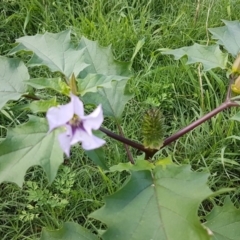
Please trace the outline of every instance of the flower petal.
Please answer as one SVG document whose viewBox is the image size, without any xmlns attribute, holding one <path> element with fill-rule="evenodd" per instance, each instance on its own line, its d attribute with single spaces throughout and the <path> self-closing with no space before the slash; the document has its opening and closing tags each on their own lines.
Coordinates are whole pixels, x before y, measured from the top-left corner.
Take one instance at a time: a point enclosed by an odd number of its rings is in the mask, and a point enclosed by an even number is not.
<svg viewBox="0 0 240 240">
<path fill-rule="evenodd" d="M 64 152 L 69 158 L 70 154 L 70 149 L 72 137 L 72 131 L 71 126 L 67 125 L 66 124 L 67 131 L 63 133 L 59 134 L 58 138 L 59 140 L 60 146 Z"/>
<path fill-rule="evenodd" d="M 86 140 L 82 141 L 82 148 L 86 150 L 92 150 L 98 148 L 102 146 L 106 143 L 105 140 L 104 140 L 93 135 L 92 134 L 91 139 L 89 135 L 89 139 L 84 139 Z"/>
<path fill-rule="evenodd" d="M 88 115 L 81 118 L 83 126 L 83 127 L 89 135 L 92 135 L 92 129 L 96 130 L 99 129 L 102 123 L 104 118 L 103 119 L 103 114 L 102 107 L 100 104 L 92 113 Z"/>
<path fill-rule="evenodd" d="M 90 150 L 98 148 L 105 144 L 105 142 L 104 140 L 93 135 L 89 135 L 87 132 L 80 128 L 78 128 L 74 133 L 74 134 L 71 141 L 71 145 L 72 145 L 78 142 L 82 142 L 82 148 L 86 150 Z"/>
<path fill-rule="evenodd" d="M 71 94 L 71 102 L 73 105 L 74 113 L 80 117 L 81 119 L 84 115 L 84 109 L 82 101 L 76 96 L 73 94 Z"/>
<path fill-rule="evenodd" d="M 57 107 L 52 107 L 48 110 L 46 115 L 49 125 L 49 131 L 51 131 L 56 128 L 64 125 L 73 117 L 74 113 L 73 103 L 71 102 L 65 105 L 61 105 Z"/>
</svg>

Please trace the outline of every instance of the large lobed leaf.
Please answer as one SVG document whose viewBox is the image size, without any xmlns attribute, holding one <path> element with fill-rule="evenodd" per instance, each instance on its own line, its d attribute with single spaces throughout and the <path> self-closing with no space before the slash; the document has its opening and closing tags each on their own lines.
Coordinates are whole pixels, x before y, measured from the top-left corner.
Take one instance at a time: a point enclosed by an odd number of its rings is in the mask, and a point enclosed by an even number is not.
<svg viewBox="0 0 240 240">
<path fill-rule="evenodd" d="M 104 148 L 99 148 L 97 149 L 86 151 L 85 150 L 85 154 L 98 166 L 105 170 L 109 169 L 108 168 L 106 164 L 106 160 Z"/>
<path fill-rule="evenodd" d="M 63 227 L 57 230 L 49 230 L 45 228 L 43 229 L 40 240 L 97 240 L 98 238 L 93 234 L 86 229 L 79 225 L 75 223 L 69 222 L 67 222 L 63 224 Z"/>
<path fill-rule="evenodd" d="M 88 66 L 84 60 L 84 48 L 80 49 L 73 46 L 70 36 L 71 30 L 67 30 L 56 34 L 47 32 L 43 34 L 37 34 L 34 36 L 25 36 L 20 38 L 16 40 L 19 44 L 9 52 L 12 54 L 22 50 L 32 51 L 33 55 L 28 63 L 29 67 L 47 65 L 52 72 L 58 71 L 64 74 L 68 79 L 74 73 L 76 77 L 82 70 Z"/>
<path fill-rule="evenodd" d="M 42 166 L 45 172 L 50 183 L 54 180 L 59 166 L 63 161 L 63 153 L 59 145 L 57 138 L 57 131 L 52 132 L 48 134 L 48 125 L 45 119 L 34 116 L 30 116 L 28 122 L 18 126 L 16 128 L 10 129 L 8 131 L 6 139 L 0 143 L 0 183 L 4 181 L 8 181 L 16 183 L 17 185 L 21 187 L 23 183 L 25 173 L 31 166 L 38 165 Z"/>
<path fill-rule="evenodd" d="M 24 83 L 23 81 L 28 79 L 29 77 L 28 71 L 26 67 L 22 61 L 18 59 L 13 59 L 0 56 L 0 109 L 10 100 L 18 100 L 21 96 L 21 95 L 27 91 L 27 87 Z"/>
<path fill-rule="evenodd" d="M 119 81 L 126 79 L 129 79 L 130 75 L 130 62 L 121 62 L 115 60 L 112 54 L 111 46 L 103 47 L 99 46 L 98 42 L 89 40 L 84 37 L 82 37 L 80 41 L 79 47 L 80 49 L 85 48 L 85 56 L 86 62 L 90 65 L 83 70 L 80 74 L 77 79 L 78 83 L 79 92 L 82 96 L 88 92 L 96 92 L 98 87 L 110 88 L 112 80 Z"/>
<path fill-rule="evenodd" d="M 158 166 L 152 171 L 141 171 L 133 172 L 129 181 L 122 189 L 109 197 L 105 198 L 106 205 L 89 216 L 106 223 L 108 228 L 101 237 L 105 240 L 120 240 L 124 239 L 133 240 L 143 239 L 162 240 L 209 240 L 210 237 L 206 230 L 201 224 L 198 218 L 197 214 L 200 203 L 212 193 L 206 184 L 208 176 L 206 173 L 195 173 L 190 170 L 190 166 L 183 166 L 179 167 L 174 165 L 166 165 L 165 168 Z"/>
<path fill-rule="evenodd" d="M 119 82 L 115 81 L 112 81 L 111 86 L 111 88 L 102 87 L 98 87 L 97 92 L 98 93 L 88 93 L 84 95 L 83 99 L 84 103 L 89 104 L 93 104 L 97 105 L 100 103 L 102 104 L 103 112 L 105 116 L 112 117 L 118 121 L 119 121 L 123 112 L 124 108 L 126 104 L 133 96 L 133 95 L 128 93 L 125 89 L 127 81 L 128 80 L 123 80 Z"/>
<path fill-rule="evenodd" d="M 55 72 L 56 71 L 63 73 L 68 79 L 74 73 L 78 82 L 79 92 L 82 96 L 88 92 L 96 92 L 98 86 L 111 87 L 111 81 L 113 80 L 120 81 L 124 79 L 128 79 L 130 75 L 130 62 L 122 62 L 115 60 L 112 53 L 111 46 L 105 47 L 99 46 L 98 42 L 89 40 L 84 37 L 82 37 L 77 48 L 72 45 L 70 35 L 71 31 L 67 30 L 56 34 L 52 33 L 38 34 L 34 36 L 25 36 L 16 40 L 19 44 L 9 52 L 13 54 L 22 50 L 28 51 L 32 51 L 33 55 L 31 59 L 28 63 L 28 67 L 45 65 L 49 67 L 51 71 Z M 27 84 L 37 84 L 42 87 L 47 86 L 46 80 L 50 81 L 50 79 L 43 79 L 39 78 L 39 79 L 28 81 Z M 41 84 L 40 80 L 43 81 L 45 80 L 44 84 Z M 53 83 L 50 88 L 55 82 L 51 82 Z"/>
<path fill-rule="evenodd" d="M 130 73 L 129 66 L 130 68 L 130 63 L 128 62 L 124 62 L 116 61 L 113 56 L 112 53 L 111 46 L 105 47 L 103 47 L 99 46 L 98 42 L 89 40 L 87 38 L 83 37 L 82 37 L 79 44 L 78 49 L 85 49 L 85 53 L 84 54 L 86 63 L 90 65 L 80 73 L 80 78 L 84 78 L 89 74 L 99 74 L 107 76 L 116 76 L 129 77 Z"/>
<path fill-rule="evenodd" d="M 200 63 L 204 64 L 203 65 L 204 71 L 208 71 L 214 68 L 219 67 L 223 69 L 226 67 L 227 61 L 227 56 L 229 56 L 225 53 L 222 53 L 218 45 L 216 45 L 206 46 L 195 43 L 193 46 L 185 47 L 180 48 L 172 50 L 162 50 L 162 54 L 169 54 L 174 55 L 175 59 L 177 60 L 186 55 L 188 58 L 187 64 Z"/>
<path fill-rule="evenodd" d="M 226 26 L 214 28 L 209 28 L 209 30 L 212 34 L 214 39 L 218 39 L 217 43 L 224 46 L 225 49 L 236 58 L 237 55 L 240 51 L 240 23 L 237 19 L 237 21 L 232 21 L 222 20 L 225 24 Z"/>
<path fill-rule="evenodd" d="M 207 222 L 205 224 L 213 233 L 213 240 L 239 240 L 240 238 L 240 209 L 237 209 L 233 204 L 229 198 L 226 198 L 223 206 L 215 206 L 211 212 L 206 218 Z"/>
<path fill-rule="evenodd" d="M 83 97 L 86 93 L 91 92 L 97 92 L 99 87 L 111 88 L 111 84 L 112 80 L 119 81 L 123 80 L 128 79 L 128 77 L 113 75 L 108 76 L 100 74 L 93 74 L 89 73 L 84 79 L 77 79 L 79 92 Z"/>
</svg>

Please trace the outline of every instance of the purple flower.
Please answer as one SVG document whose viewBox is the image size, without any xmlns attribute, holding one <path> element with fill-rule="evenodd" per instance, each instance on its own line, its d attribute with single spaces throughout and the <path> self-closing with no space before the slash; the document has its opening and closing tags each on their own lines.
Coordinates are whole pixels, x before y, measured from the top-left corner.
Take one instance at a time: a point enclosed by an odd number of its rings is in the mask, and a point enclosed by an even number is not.
<svg viewBox="0 0 240 240">
<path fill-rule="evenodd" d="M 101 125 L 103 121 L 103 114 L 101 104 L 90 114 L 84 117 L 84 109 L 83 104 L 77 96 L 71 94 L 71 102 L 65 105 L 62 105 L 57 107 L 53 107 L 49 109 L 46 116 L 49 124 L 49 133 L 56 128 L 63 126 L 66 128 L 66 131 L 58 136 L 61 148 L 69 158 L 70 152 L 70 147 L 80 141 L 84 150 L 90 150 L 98 148 L 105 144 L 105 141 L 93 135 L 92 130 L 97 130 Z"/>
</svg>

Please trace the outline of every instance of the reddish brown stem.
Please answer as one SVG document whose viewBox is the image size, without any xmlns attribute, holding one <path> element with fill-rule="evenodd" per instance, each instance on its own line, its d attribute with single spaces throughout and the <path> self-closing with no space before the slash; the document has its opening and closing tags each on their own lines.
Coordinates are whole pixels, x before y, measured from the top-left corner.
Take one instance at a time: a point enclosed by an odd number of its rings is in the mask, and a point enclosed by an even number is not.
<svg viewBox="0 0 240 240">
<path fill-rule="evenodd" d="M 124 147 L 126 151 L 127 155 L 128 158 L 131 163 L 134 164 L 134 160 L 127 144 L 124 144 Z M 120 125 L 118 123 L 117 126 L 119 130 L 121 136 L 124 137 L 124 134 L 122 129 Z"/>
<path fill-rule="evenodd" d="M 216 108 L 199 119 L 195 121 L 189 125 L 179 131 L 171 136 L 165 139 L 164 143 L 162 147 L 162 148 L 168 145 L 182 136 L 195 128 L 200 125 L 204 122 L 208 120 L 220 112 L 227 108 L 235 106 L 239 106 L 238 104 L 229 100 L 226 100 L 226 101 Z"/>
<path fill-rule="evenodd" d="M 143 145 L 129 139 L 114 133 L 111 131 L 102 127 L 100 127 L 100 131 L 101 131 L 110 137 L 121 142 L 130 146 L 134 148 L 144 152 L 148 152 L 149 150 L 144 147 Z"/>
<path fill-rule="evenodd" d="M 199 119 L 190 124 L 171 136 L 165 139 L 162 147 L 160 148 L 163 148 L 179 138 L 192 130 L 197 127 L 204 122 L 208 120 L 220 112 L 228 108 L 232 107 L 239 106 L 239 104 L 230 100 L 230 99 L 229 95 L 225 100 L 226 101 L 216 108 Z M 106 129 L 101 127 L 100 130 L 110 137 L 121 142 L 146 153 L 147 158 L 151 158 L 158 150 L 151 150 L 147 149 L 141 144 L 135 142 L 122 136 L 120 136 Z"/>
<path fill-rule="evenodd" d="M 234 76 L 230 76 L 230 79 L 227 93 L 226 100 L 219 106 L 199 119 L 190 124 L 171 136 L 165 139 L 162 147 L 160 148 L 163 148 L 179 138 L 185 134 L 189 132 L 200 125 L 204 122 L 210 119 L 217 114 L 228 108 L 232 107 L 239 106 L 239 104 L 231 100 L 231 84 L 232 84 L 234 80 Z M 151 150 L 147 149 L 142 145 L 132 141 L 122 136 L 117 135 L 106 129 L 102 128 L 99 129 L 104 132 L 109 136 L 121 142 L 139 150 L 143 151 L 146 155 L 146 159 L 148 159 L 152 157 L 158 150 Z"/>
</svg>

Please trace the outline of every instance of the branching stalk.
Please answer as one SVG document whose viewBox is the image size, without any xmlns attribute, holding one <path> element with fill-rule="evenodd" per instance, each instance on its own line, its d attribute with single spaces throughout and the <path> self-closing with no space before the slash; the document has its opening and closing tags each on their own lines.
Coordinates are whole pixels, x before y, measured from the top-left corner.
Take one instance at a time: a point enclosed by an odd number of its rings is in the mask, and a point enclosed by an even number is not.
<svg viewBox="0 0 240 240">
<path fill-rule="evenodd" d="M 236 106 L 240 106 L 238 104 L 229 100 L 227 100 L 219 106 L 210 112 L 199 119 L 195 121 L 189 125 L 179 131 L 171 136 L 165 139 L 164 143 L 162 147 L 162 148 L 168 145 L 182 136 L 200 125 L 204 122 L 210 119 L 217 114 L 228 108 Z"/>
<path fill-rule="evenodd" d="M 230 76 L 229 87 L 228 85 L 227 95 L 225 101 L 219 106 L 199 119 L 195 121 L 189 125 L 185 127 L 176 133 L 165 139 L 163 145 L 160 149 L 163 148 L 171 143 L 200 125 L 204 122 L 210 119 L 217 114 L 228 108 L 233 107 L 240 106 L 236 101 L 235 103 L 236 100 L 240 101 L 240 97 L 234 101 L 231 100 L 231 85 L 234 81 L 234 76 Z M 134 164 L 134 161 L 132 156 L 129 150 L 128 146 L 130 146 L 145 153 L 146 154 L 146 158 L 151 158 L 159 149 L 154 150 L 145 148 L 144 145 L 141 144 L 127 138 L 125 138 L 122 130 L 121 126 L 118 126 L 119 131 L 120 135 L 116 134 L 109 130 L 102 127 L 100 127 L 100 131 L 101 131 L 110 137 L 118 141 L 122 142 L 125 146 L 126 151 L 130 162 Z M 34 100 L 41 100 L 38 96 L 30 94 L 24 94 L 23 97 L 28 98 Z"/>
<path fill-rule="evenodd" d="M 134 148 L 144 152 L 148 152 L 148 151 L 143 145 L 129 139 L 114 133 L 111 131 L 102 127 L 101 126 L 99 130 L 106 134 L 108 136 L 114 139 L 130 146 Z"/>
<path fill-rule="evenodd" d="M 185 127 L 176 133 L 165 139 L 162 147 L 161 148 L 165 147 L 171 143 L 200 125 L 206 121 L 210 119 L 217 114 L 228 108 L 240 106 L 237 102 L 231 100 L 231 85 L 234 81 L 234 77 L 230 76 L 229 86 L 228 89 L 226 98 L 224 102 L 219 106 L 199 119 L 195 121 L 189 125 Z M 145 152 L 147 158 L 151 158 L 159 149 L 153 150 L 147 149 L 141 144 L 135 142 L 122 136 L 120 136 L 106 129 L 101 127 L 100 130 L 110 137 L 121 142 L 141 151 Z"/>
<path fill-rule="evenodd" d="M 210 119 L 217 114 L 228 108 L 233 107 L 240 106 L 239 104 L 235 102 L 230 100 L 228 96 L 227 99 L 219 106 L 199 119 L 195 121 L 189 125 L 185 127 L 176 133 L 165 139 L 162 147 L 160 148 L 163 148 L 171 143 L 200 125 L 206 121 Z M 102 127 L 101 126 L 100 130 L 110 137 L 121 142 L 141 151 L 145 152 L 147 154 L 148 158 L 152 157 L 158 150 L 153 150 L 147 149 L 142 145 L 124 137 L 114 133 Z"/>
</svg>

